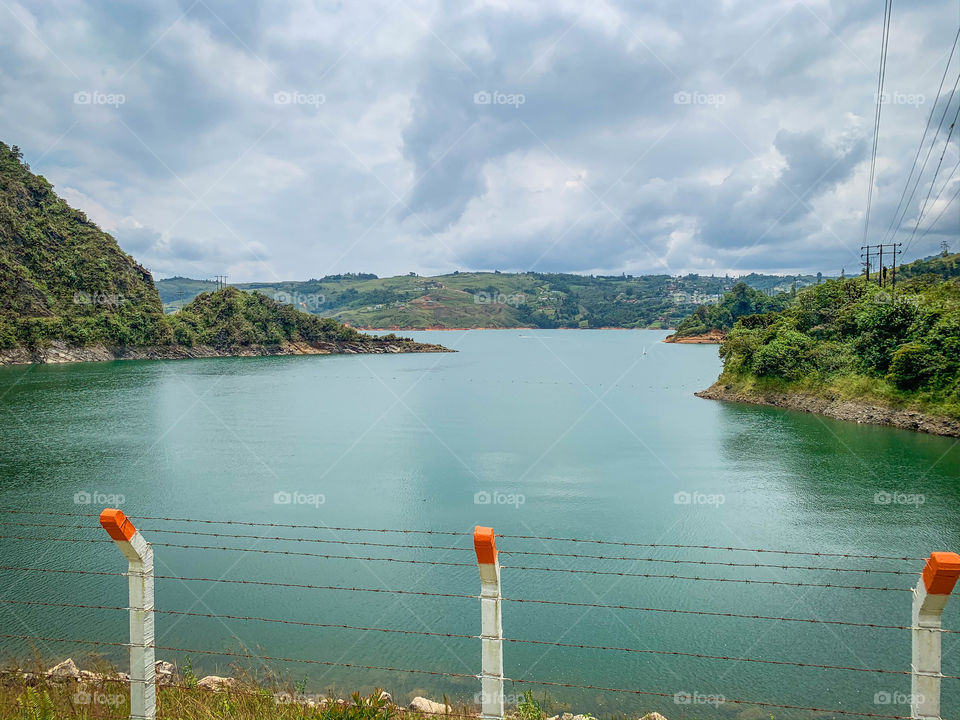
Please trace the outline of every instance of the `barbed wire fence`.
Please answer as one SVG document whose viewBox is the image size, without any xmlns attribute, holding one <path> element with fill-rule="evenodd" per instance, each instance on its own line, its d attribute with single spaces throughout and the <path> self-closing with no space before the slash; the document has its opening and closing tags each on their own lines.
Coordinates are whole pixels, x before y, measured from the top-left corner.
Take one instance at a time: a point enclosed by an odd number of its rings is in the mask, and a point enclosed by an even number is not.
<svg viewBox="0 0 960 720">
<path fill-rule="evenodd" d="M 839 707 L 820 707 L 779 701 L 775 698 L 730 698 L 715 692 L 704 696 L 725 704 L 799 713 L 901 719 L 940 717 L 940 681 L 960 679 L 941 670 L 941 638 L 960 631 L 942 628 L 942 611 L 960 573 L 960 555 L 935 551 L 929 558 L 666 543 L 643 543 L 547 536 L 497 534 L 480 526 L 472 532 L 371 528 L 140 516 L 136 523 L 186 524 L 182 527 L 137 526 L 119 510 L 106 510 L 101 515 L 0 509 L 0 540 L 40 543 L 115 544 L 129 561 L 127 572 L 74 567 L 58 569 L 39 562 L 0 565 L 0 575 L 96 577 L 107 583 L 127 577 L 130 597 L 129 605 L 69 602 L 69 598 L 0 596 L 0 607 L 49 608 L 62 612 L 97 610 L 129 613 L 131 634 L 126 640 L 3 632 L 0 640 L 125 649 L 130 653 L 130 676 L 122 680 L 130 689 L 131 717 L 156 717 L 156 651 L 288 665 L 293 664 L 480 682 L 474 698 L 483 718 L 504 718 L 504 685 L 583 691 L 629 697 L 669 700 L 679 706 L 696 704 L 698 694 L 626 687 L 504 674 L 503 645 L 617 653 L 629 657 L 674 658 L 812 670 L 856 676 L 911 677 L 910 714 L 895 714 L 896 704 L 885 696 L 873 699 L 878 712 L 865 710 L 856 698 L 837 700 Z M 565 642 L 563 638 L 508 637 L 502 632 L 501 609 L 513 606 L 596 609 L 691 618 L 726 618 L 765 623 L 789 623 L 912 633 L 912 656 L 899 667 L 869 667 L 840 662 L 821 662 L 613 644 Z M 514 595 L 515 582 L 505 597 L 501 590 L 501 570 L 518 578 L 530 573 L 558 576 L 622 578 L 745 586 L 799 588 L 900 597 L 912 596 L 911 625 L 856 620 L 570 600 Z M 425 638 L 479 641 L 479 673 L 347 662 L 343 658 L 322 659 L 160 644 L 153 631 L 156 618 L 199 618 L 297 628 L 329 629 Z M 481 602 L 481 632 L 476 634 L 263 616 L 254 614 L 206 612 L 154 606 L 153 581 L 173 581 L 208 586 L 245 586 L 279 590 L 326 591 Z M 479 568 L 481 593 L 290 582 L 253 577 L 239 578 L 154 572 L 153 553 L 158 548 L 222 553 L 237 553 L 445 568 Z M 547 566 L 553 559 L 629 562 L 643 570 L 703 567 L 722 572 L 760 568 L 780 574 L 818 573 L 809 579 L 765 579 L 678 573 Z M 737 560 L 654 557 L 649 551 L 662 549 L 735 553 Z M 408 558 L 357 553 L 359 547 L 389 551 L 439 551 L 457 556 L 455 560 Z M 380 534 L 382 541 L 304 537 L 307 531 Z M 297 549 L 237 546 L 239 540 L 295 544 Z M 102 526 L 110 537 L 79 537 L 75 535 Z M 428 542 L 389 542 L 390 535 L 427 538 Z M 739 558 L 747 553 L 784 562 L 746 562 Z M 297 537 L 274 535 L 262 528 L 297 530 Z M 544 550 L 513 546 L 520 541 L 536 541 Z M 329 550 L 331 545 L 344 546 L 341 552 L 314 552 L 306 548 Z M 854 573 L 873 582 L 844 581 Z M 589 545 L 590 552 L 565 551 Z M 177 542 L 152 541 L 169 535 Z M 837 566 L 842 562 L 856 562 L 856 567 Z M 236 527 L 262 530 L 234 532 Z"/>
</svg>

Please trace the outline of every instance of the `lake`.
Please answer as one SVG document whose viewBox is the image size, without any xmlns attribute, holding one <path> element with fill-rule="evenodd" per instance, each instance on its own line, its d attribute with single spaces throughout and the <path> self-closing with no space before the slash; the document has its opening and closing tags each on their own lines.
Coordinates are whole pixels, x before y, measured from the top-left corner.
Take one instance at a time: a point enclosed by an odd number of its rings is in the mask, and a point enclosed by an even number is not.
<svg viewBox="0 0 960 720">
<path fill-rule="evenodd" d="M 911 594 L 923 561 L 826 557 L 675 547 L 693 545 L 916 558 L 960 547 L 960 449 L 954 439 L 854 424 L 770 408 L 722 404 L 694 397 L 721 369 L 716 347 L 663 344 L 663 331 L 503 331 L 410 333 L 458 350 L 450 354 L 273 357 L 0 368 L 2 508 L 78 515 L 3 514 L 0 565 L 121 572 L 126 562 L 104 537 L 92 514 L 114 502 L 131 517 L 188 518 L 351 528 L 449 531 L 463 535 L 411 534 L 135 520 L 155 549 L 157 575 L 474 595 L 480 590 L 470 534 L 475 524 L 489 525 L 500 535 L 623 541 L 652 547 L 500 537 L 503 597 L 573 603 L 569 605 L 503 601 L 504 636 L 514 639 L 899 671 L 911 666 L 908 630 L 594 607 L 612 605 L 909 626 Z M 709 705 L 710 696 L 908 716 L 909 675 L 508 642 L 504 650 L 507 677 L 665 693 L 668 697 L 507 683 L 510 695 L 529 688 L 594 715 L 657 709 L 668 717 L 805 715 L 791 710 Z M 475 675 L 481 658 L 477 639 L 159 613 L 156 644 L 194 652 L 157 650 L 157 658 L 190 662 L 197 673 L 231 674 L 232 657 L 200 654 L 199 650 Z M 479 606 L 475 598 L 405 595 L 159 579 L 157 609 L 469 636 L 479 634 Z M 399 702 L 410 693 L 471 699 L 479 687 L 475 679 L 254 659 L 245 665 L 275 669 L 314 692 L 387 687 Z M 125 642 L 127 616 L 121 611 L 0 603 L 3 634 Z M 2 570 L 0 599 L 120 607 L 127 601 L 123 577 Z M 84 658 L 92 646 L 2 639 L 5 657 Z M 944 636 L 944 673 L 960 675 L 958 635 Z M 171 544 L 309 553 L 304 555 L 181 548 Z M 956 680 L 945 680 L 945 709 L 960 703 Z M 956 600 L 945 614 L 945 627 L 960 630 Z M 641 575 L 805 583 L 799 586 Z M 104 645 L 98 651 L 116 661 L 120 648 Z M 675 703 L 674 693 L 690 693 L 690 706 Z M 317 554 L 377 558 L 372 560 L 321 558 Z"/>
</svg>

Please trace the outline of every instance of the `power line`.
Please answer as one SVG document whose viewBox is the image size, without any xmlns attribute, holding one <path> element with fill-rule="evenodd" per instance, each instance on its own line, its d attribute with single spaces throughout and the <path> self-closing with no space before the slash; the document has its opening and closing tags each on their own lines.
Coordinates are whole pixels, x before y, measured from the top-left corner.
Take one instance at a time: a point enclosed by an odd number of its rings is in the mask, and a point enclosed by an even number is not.
<svg viewBox="0 0 960 720">
<path fill-rule="evenodd" d="M 958 108 L 953 121 L 950 126 L 948 134 L 934 173 L 933 177 L 930 182 L 930 187 L 919 212 L 915 226 L 907 245 L 908 250 L 914 238 L 924 215 L 938 175 L 941 168 L 944 157 L 947 150 L 958 120 L 960 117 L 960 104 L 958 104 Z"/>
<path fill-rule="evenodd" d="M 914 172 L 919 155 L 922 150 L 926 136 L 935 113 L 937 103 L 940 97 L 944 82 L 950 68 L 951 61 L 960 38 L 960 28 L 951 45 L 950 53 L 932 106 L 919 144 L 916 151 L 907 180 L 901 193 L 899 201 L 883 240 L 885 242 L 892 231 L 904 200 Z"/>
<path fill-rule="evenodd" d="M 918 239 L 921 240 L 934 228 L 939 220 L 949 207 L 950 207 L 960 194 L 960 185 L 957 189 L 944 207 L 930 225 Z M 945 240 L 943 244 L 947 244 Z"/>
<path fill-rule="evenodd" d="M 894 218 L 895 227 L 893 230 L 893 237 L 895 237 L 903 222 L 918 188 L 927 163 L 942 129 L 945 118 L 950 107 L 960 81 L 960 75 L 958 75 L 945 104 L 938 125 L 937 129 L 932 138 L 923 162 L 917 175 L 912 189 L 908 198 L 902 209 L 899 220 Z"/>
<path fill-rule="evenodd" d="M 871 210 L 880 124 L 881 114 L 883 103 L 883 88 L 884 84 L 892 5 L 892 0 L 885 0 L 880 61 L 878 76 L 874 129 L 868 189 L 868 194 L 864 225 L 863 242 L 867 242 L 869 222 Z"/>
</svg>

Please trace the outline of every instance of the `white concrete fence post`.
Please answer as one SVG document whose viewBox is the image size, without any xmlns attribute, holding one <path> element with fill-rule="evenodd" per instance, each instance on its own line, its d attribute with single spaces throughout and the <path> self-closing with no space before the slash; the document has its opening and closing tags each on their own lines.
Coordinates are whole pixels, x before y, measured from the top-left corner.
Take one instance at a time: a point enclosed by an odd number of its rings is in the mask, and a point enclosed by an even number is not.
<svg viewBox="0 0 960 720">
<path fill-rule="evenodd" d="M 130 700 L 130 720 L 156 720 L 156 679 L 154 637 L 154 569 L 152 548 L 121 510 L 115 509 L 104 509 L 100 516 L 100 523 L 114 541 L 128 561 L 129 601 L 129 612 Z"/>
<path fill-rule="evenodd" d="M 482 720 L 503 720 L 504 715 L 503 669 L 500 570 L 493 528 L 476 526 L 474 533 L 474 545 L 477 558 L 481 583 L 481 648 L 482 660 L 480 677 L 481 681 Z"/>
<path fill-rule="evenodd" d="M 911 717 L 920 720 L 940 720 L 941 680 L 941 620 L 943 611 L 960 573 L 960 555 L 949 552 L 933 552 L 927 560 L 920 579 L 913 593 L 912 630 L 911 701 Z"/>
</svg>

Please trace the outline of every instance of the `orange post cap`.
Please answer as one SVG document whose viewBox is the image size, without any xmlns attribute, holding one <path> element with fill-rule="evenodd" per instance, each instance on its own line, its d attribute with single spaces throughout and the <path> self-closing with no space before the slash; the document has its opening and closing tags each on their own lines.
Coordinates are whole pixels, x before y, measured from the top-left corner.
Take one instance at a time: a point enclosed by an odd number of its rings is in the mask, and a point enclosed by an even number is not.
<svg viewBox="0 0 960 720">
<path fill-rule="evenodd" d="M 129 541 L 136 532 L 136 529 L 127 516 L 119 509 L 107 508 L 102 511 L 99 518 L 100 523 L 112 539 L 120 541 Z"/>
<path fill-rule="evenodd" d="M 922 577 L 928 594 L 939 595 L 950 595 L 960 575 L 960 555 L 952 552 L 932 552 L 923 570 Z"/>
<path fill-rule="evenodd" d="M 474 533 L 474 545 L 478 562 L 481 564 L 495 564 L 497 557 L 497 552 L 495 540 L 495 534 L 493 528 L 480 526 L 476 526 Z"/>
</svg>

